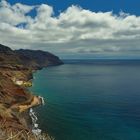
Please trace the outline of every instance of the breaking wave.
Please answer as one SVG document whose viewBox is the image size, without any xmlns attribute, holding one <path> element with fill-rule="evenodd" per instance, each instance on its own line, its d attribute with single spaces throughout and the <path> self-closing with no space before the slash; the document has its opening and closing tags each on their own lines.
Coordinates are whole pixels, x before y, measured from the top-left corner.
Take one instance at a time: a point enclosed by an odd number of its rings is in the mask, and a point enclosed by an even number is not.
<svg viewBox="0 0 140 140">
<path fill-rule="evenodd" d="M 38 122 L 38 118 L 35 111 L 34 112 L 33 108 L 30 108 L 29 114 L 31 118 L 32 122 L 32 131 L 36 136 L 40 135 L 42 131 L 39 127 L 39 124 L 36 122 Z M 39 97 L 41 100 L 42 105 L 45 105 L 45 102 L 43 97 L 39 96 Z"/>
</svg>

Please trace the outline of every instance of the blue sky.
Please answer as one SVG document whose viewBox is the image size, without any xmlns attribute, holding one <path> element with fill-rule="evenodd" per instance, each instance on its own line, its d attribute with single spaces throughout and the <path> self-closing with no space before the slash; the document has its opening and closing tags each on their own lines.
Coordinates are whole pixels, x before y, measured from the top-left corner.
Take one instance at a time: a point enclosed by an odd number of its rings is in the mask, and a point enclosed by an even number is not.
<svg viewBox="0 0 140 140">
<path fill-rule="evenodd" d="M 52 52 L 59 56 L 63 58 L 135 58 L 140 58 L 140 11 L 139 9 L 140 1 L 136 0 L 60 0 L 7 0 L 0 0 L 0 43 L 11 47 L 14 49 L 18 49 L 22 48 L 29 49 L 39 49 Z"/>
<path fill-rule="evenodd" d="M 63 11 L 67 9 L 67 7 L 71 6 L 72 5 L 78 5 L 86 9 L 89 9 L 96 12 L 101 11 L 105 12 L 110 11 L 112 11 L 117 14 L 122 10 L 127 13 L 138 15 L 140 15 L 140 9 L 139 11 L 140 1 L 138 0 L 59 0 L 61 1 L 57 0 L 7 0 L 12 4 L 14 4 L 18 2 L 29 5 L 34 5 L 44 3 L 48 4 L 54 7 L 55 13 L 55 14 L 57 13 L 58 15 L 59 11 Z"/>
</svg>

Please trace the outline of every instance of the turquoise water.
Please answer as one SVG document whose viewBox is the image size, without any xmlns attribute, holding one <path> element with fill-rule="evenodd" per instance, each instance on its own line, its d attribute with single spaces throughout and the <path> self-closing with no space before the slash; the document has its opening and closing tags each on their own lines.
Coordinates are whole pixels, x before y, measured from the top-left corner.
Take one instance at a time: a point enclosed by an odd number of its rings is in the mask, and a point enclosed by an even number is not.
<svg viewBox="0 0 140 140">
<path fill-rule="evenodd" d="M 30 90 L 33 92 L 44 97 L 46 101 L 46 105 L 42 107 L 38 107 L 36 110 L 39 118 L 39 123 L 42 130 L 47 131 L 50 135 L 54 136 L 56 140 L 140 140 L 140 64 L 124 64 L 118 63 L 112 64 L 97 64 L 93 63 L 87 64 L 83 63 L 73 63 L 55 67 L 50 67 L 37 72 L 34 75 L 35 78 L 33 82 L 33 86 Z"/>
</svg>

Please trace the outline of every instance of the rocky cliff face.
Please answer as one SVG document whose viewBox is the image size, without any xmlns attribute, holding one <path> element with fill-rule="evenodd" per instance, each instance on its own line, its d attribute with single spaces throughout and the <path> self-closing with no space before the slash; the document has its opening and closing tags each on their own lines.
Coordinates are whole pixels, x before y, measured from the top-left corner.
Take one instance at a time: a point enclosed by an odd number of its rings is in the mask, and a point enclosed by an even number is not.
<svg viewBox="0 0 140 140">
<path fill-rule="evenodd" d="M 7 47 L 2 45 L 0 45 L 0 66 L 6 67 L 21 68 L 31 68 L 36 69 L 46 67 L 52 65 L 59 65 L 64 63 L 56 56 L 48 52 L 46 52 L 39 50 L 22 50 L 24 49 L 16 50 L 14 51 Z"/>
<path fill-rule="evenodd" d="M 41 51 L 25 50 L 18 50 L 14 51 L 12 50 L 8 47 L 1 45 L 0 46 L 0 125 L 0 139 L 5 140 L 9 138 L 12 133 L 13 139 L 14 140 L 25 140 L 23 139 L 31 140 L 41 140 L 41 137 L 45 140 L 44 136 L 41 136 L 40 135 L 40 139 L 34 134 L 32 132 L 30 121 L 30 117 L 28 114 L 30 108 L 36 106 L 40 104 L 40 101 L 38 97 L 33 95 L 27 91 L 26 86 L 29 85 L 28 83 L 32 77 L 32 71 L 48 66 L 53 65 L 59 65 L 64 63 L 56 56 L 50 53 Z"/>
<path fill-rule="evenodd" d="M 56 56 L 48 52 L 46 52 L 39 50 L 25 50 L 21 49 L 19 50 L 14 51 L 22 58 L 23 57 L 31 61 L 31 64 L 32 66 L 33 62 L 38 66 L 40 67 L 44 67 L 52 65 L 59 65 L 64 63 Z"/>
</svg>

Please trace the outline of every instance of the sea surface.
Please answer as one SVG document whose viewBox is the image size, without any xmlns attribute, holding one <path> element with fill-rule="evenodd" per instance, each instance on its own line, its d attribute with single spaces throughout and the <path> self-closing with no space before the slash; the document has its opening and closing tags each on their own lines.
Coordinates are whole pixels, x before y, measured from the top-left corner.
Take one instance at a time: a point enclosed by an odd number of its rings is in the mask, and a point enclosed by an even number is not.
<svg viewBox="0 0 140 140">
<path fill-rule="evenodd" d="M 140 140 L 140 61 L 138 60 L 81 60 L 64 60 L 65 64 L 60 66 L 50 67 L 44 69 L 35 73 L 34 75 L 33 86 L 30 90 L 35 94 L 43 96 L 45 99 L 46 103 L 44 106 L 36 108 L 35 110 L 39 119 L 39 126 L 43 131 L 47 131 L 51 136 L 55 137 L 55 140 Z"/>
</svg>

